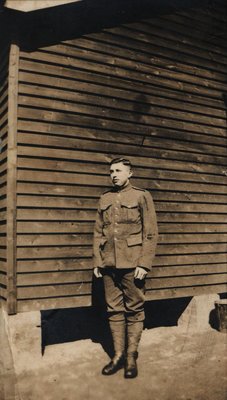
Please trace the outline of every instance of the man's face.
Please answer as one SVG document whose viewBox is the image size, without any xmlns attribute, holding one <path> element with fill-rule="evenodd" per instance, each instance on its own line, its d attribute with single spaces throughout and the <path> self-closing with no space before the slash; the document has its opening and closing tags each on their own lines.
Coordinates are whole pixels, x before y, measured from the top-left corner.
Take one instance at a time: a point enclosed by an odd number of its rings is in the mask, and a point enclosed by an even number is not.
<svg viewBox="0 0 227 400">
<path fill-rule="evenodd" d="M 121 162 L 117 163 L 115 163 L 111 165 L 110 170 L 110 175 L 113 185 L 121 187 L 127 185 L 132 174 L 131 170 L 129 166 L 125 165 Z"/>
</svg>

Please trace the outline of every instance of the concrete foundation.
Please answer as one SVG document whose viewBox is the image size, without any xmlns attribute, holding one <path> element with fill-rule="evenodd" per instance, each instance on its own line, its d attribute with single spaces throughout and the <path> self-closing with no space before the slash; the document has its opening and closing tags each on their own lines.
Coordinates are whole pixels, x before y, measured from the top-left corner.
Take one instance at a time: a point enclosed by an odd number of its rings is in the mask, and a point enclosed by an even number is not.
<svg viewBox="0 0 227 400">
<path fill-rule="evenodd" d="M 188 330 L 195 333 L 205 331 L 211 328 L 212 323 L 215 318 L 215 303 L 220 297 L 216 294 L 211 294 L 209 295 L 202 295 L 193 297 L 189 304 L 181 316 L 178 321 L 178 326 L 183 330 Z"/>
<path fill-rule="evenodd" d="M 0 306 L 0 368 L 0 399 L 3 400 L 7 399 L 8 400 L 18 400 L 20 399 L 19 395 L 18 384 L 15 369 L 15 363 L 13 358 L 12 341 L 10 341 L 10 336 L 8 328 L 8 322 L 9 318 L 4 309 Z"/>
<path fill-rule="evenodd" d="M 139 376 L 130 383 L 124 379 L 122 370 L 112 377 L 103 377 L 100 372 L 103 366 L 109 359 L 100 343 L 88 339 L 51 345 L 47 346 L 43 357 L 41 350 L 41 312 L 30 312 L 9 316 L 4 309 L 0 308 L 0 319 L 1 325 L 0 334 L 1 344 L 0 367 L 1 378 L 0 391 L 0 400 L 56 400 L 80 399 L 93 400 L 123 400 L 127 398 L 147 400 L 153 399 L 159 400 L 226 400 L 226 375 L 227 361 L 224 357 L 226 350 L 226 336 L 212 328 L 209 322 L 211 313 L 214 309 L 214 303 L 218 295 L 194 297 L 178 321 L 178 326 L 147 329 L 143 331 L 138 360 Z"/>
</svg>

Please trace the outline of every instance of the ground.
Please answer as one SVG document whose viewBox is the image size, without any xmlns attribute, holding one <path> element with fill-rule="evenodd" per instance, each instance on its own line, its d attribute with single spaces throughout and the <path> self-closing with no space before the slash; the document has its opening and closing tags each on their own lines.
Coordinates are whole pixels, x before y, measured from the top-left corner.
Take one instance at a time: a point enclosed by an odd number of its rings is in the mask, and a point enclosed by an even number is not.
<svg viewBox="0 0 227 400">
<path fill-rule="evenodd" d="M 62 343 L 58 343 L 46 346 L 42 357 L 41 352 L 40 326 L 37 322 L 38 314 L 32 315 L 25 313 L 22 322 L 21 317 L 15 316 L 14 324 L 9 325 L 10 334 L 7 338 L 1 328 L 1 357 L 0 370 L 1 374 L 0 395 L 0 400 L 75 400 L 79 399 L 92 400 L 127 400 L 227 400 L 227 369 L 226 334 L 218 331 L 210 326 L 206 329 L 192 329 L 190 325 L 158 327 L 144 330 L 140 346 L 138 363 L 139 371 L 138 378 L 131 380 L 124 380 L 122 369 L 113 376 L 102 376 L 100 372 L 103 366 L 110 359 L 99 342 L 89 339 L 85 339 Z M 28 321 L 30 325 L 29 329 L 22 328 L 28 326 Z M 34 347 L 34 338 L 36 338 L 36 347 Z"/>
</svg>

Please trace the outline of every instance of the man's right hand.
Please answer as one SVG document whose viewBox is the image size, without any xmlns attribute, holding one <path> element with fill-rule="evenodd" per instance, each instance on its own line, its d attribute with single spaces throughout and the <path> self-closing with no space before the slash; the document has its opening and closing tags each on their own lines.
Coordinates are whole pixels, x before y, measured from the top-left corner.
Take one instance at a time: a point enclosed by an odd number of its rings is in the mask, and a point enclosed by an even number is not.
<svg viewBox="0 0 227 400">
<path fill-rule="evenodd" d="M 102 269 L 98 267 L 95 267 L 94 270 L 94 274 L 96 278 L 102 278 L 102 274 L 100 270 Z"/>
</svg>

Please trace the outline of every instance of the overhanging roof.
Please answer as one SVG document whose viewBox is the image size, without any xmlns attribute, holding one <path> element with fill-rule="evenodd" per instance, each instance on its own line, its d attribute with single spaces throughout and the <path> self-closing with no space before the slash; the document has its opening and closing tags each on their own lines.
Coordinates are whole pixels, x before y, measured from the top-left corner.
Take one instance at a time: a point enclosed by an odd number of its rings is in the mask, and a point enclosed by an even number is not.
<svg viewBox="0 0 227 400">
<path fill-rule="evenodd" d="M 25 12 L 28 12 L 41 9 L 63 5 L 65 4 L 77 2 L 83 0 L 5 0 L 4 7 Z"/>
<path fill-rule="evenodd" d="M 196 10 L 209 8 L 212 1 L 213 7 L 216 1 L 225 3 L 225 0 L 122 0 L 17 0 L 0 0 L 0 41 L 7 37 L 12 42 L 17 43 L 23 48 L 27 50 L 33 50 L 38 47 L 46 46 L 83 35 L 90 32 L 100 31 L 102 29 L 119 25 L 123 23 L 131 22 L 154 17 L 158 15 L 172 13 L 179 10 L 184 10 L 192 8 Z M 53 7 L 35 9 L 29 12 L 10 9 L 4 6 L 10 1 L 17 3 L 46 4 L 54 3 Z"/>
</svg>

